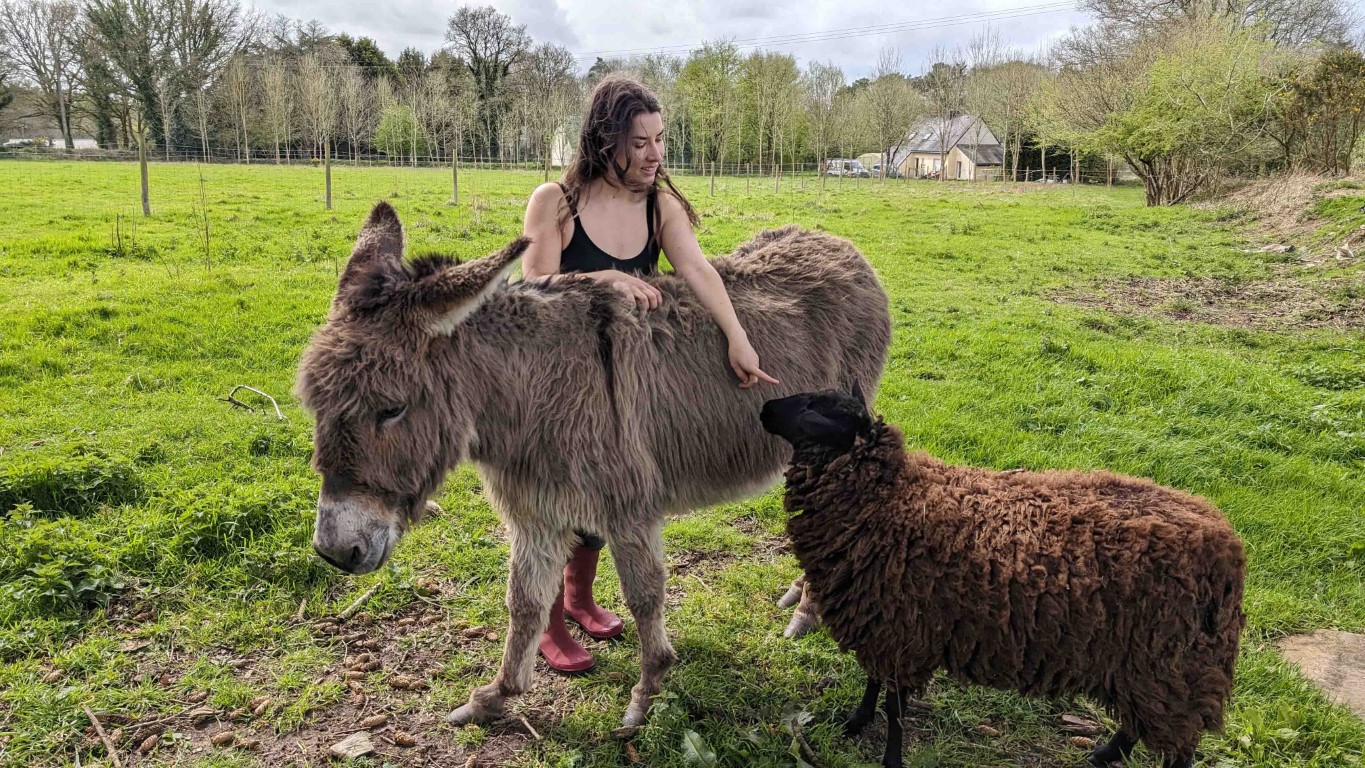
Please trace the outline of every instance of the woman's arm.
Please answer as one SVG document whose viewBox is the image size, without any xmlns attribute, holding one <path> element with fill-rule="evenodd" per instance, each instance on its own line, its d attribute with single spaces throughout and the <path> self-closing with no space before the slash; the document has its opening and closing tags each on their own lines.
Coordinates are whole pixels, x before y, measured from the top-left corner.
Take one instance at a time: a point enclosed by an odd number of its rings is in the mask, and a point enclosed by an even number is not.
<svg viewBox="0 0 1365 768">
<path fill-rule="evenodd" d="M 658 308 L 662 301 L 662 294 L 656 287 L 623 272 L 608 270 L 571 275 L 559 275 L 563 242 L 561 227 L 561 213 L 567 205 L 562 189 L 555 183 L 546 183 L 539 186 L 530 197 L 523 223 L 523 235 L 533 240 L 522 257 L 523 279 L 530 280 L 540 278 L 549 281 L 577 278 L 591 279 L 611 285 L 644 309 Z"/>
<path fill-rule="evenodd" d="M 722 280 L 712 265 L 704 256 L 682 205 L 670 193 L 660 192 L 658 197 L 662 219 L 660 243 L 676 274 L 684 279 L 719 326 L 728 339 L 730 363 L 743 388 L 747 388 L 760 381 L 780 383 L 760 369 L 758 357 L 737 317 Z"/>
<path fill-rule="evenodd" d="M 523 235 L 531 239 L 531 243 L 522 256 L 521 264 L 524 279 L 529 280 L 537 278 L 556 276 L 559 272 L 562 241 L 559 214 L 561 207 L 565 205 L 563 192 L 556 183 L 544 183 L 535 189 L 528 202 L 523 224 Z"/>
</svg>

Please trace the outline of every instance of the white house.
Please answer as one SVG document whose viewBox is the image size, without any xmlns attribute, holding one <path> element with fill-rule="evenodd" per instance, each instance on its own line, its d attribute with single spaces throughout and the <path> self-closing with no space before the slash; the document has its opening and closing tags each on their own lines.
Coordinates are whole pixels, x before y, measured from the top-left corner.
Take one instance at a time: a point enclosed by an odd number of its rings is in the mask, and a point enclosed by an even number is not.
<svg viewBox="0 0 1365 768">
<path fill-rule="evenodd" d="M 926 118 L 913 127 L 902 148 L 893 155 L 893 163 L 903 175 L 919 178 L 938 177 L 941 173 L 950 179 L 975 180 L 1000 179 L 1003 172 L 1004 151 L 1002 145 L 981 119 L 973 115 L 963 114 L 947 120 L 935 117 Z M 946 145 L 946 164 L 943 150 Z"/>
</svg>

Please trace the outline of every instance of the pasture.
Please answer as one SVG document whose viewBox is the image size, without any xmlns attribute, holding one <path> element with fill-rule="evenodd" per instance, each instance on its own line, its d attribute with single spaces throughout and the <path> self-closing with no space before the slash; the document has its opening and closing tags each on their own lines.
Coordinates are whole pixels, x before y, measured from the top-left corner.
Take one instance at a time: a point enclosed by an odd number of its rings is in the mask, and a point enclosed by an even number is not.
<svg viewBox="0 0 1365 768">
<path fill-rule="evenodd" d="M 884 723 L 846 741 L 834 717 L 856 704 L 863 680 L 823 633 L 787 642 L 776 600 L 797 572 L 784 543 L 780 491 L 674 520 L 664 531 L 670 568 L 668 626 L 680 659 L 646 727 L 630 741 L 613 737 L 639 666 L 631 621 L 622 642 L 589 642 L 598 670 L 573 679 L 536 671 L 536 686 L 499 725 L 453 729 L 442 718 L 496 671 L 505 624 L 506 541 L 470 467 L 453 473 L 438 499 L 447 512 L 408 533 L 390 566 L 366 577 L 346 578 L 314 557 L 309 545 L 318 480 L 309 468 L 311 420 L 290 394 L 299 353 L 326 313 L 337 276 L 370 205 L 387 197 L 405 220 L 409 252 L 484 256 L 513 238 L 538 172 L 467 171 L 460 206 L 449 205 L 449 170 L 335 167 L 335 211 L 323 211 L 318 168 L 152 165 L 152 218 L 137 211 L 135 164 L 0 162 L 0 169 L 0 766 L 110 764 L 83 708 L 95 712 L 125 765 L 270 766 L 325 764 L 327 747 L 383 713 L 366 765 L 659 766 L 856 766 L 879 760 Z M 915 445 L 950 461 L 1001 468 L 1106 467 L 1205 495 L 1222 508 L 1248 544 L 1248 624 L 1226 733 L 1203 740 L 1204 766 L 1337 768 L 1361 764 L 1365 723 L 1320 696 L 1272 647 L 1277 638 L 1322 627 L 1365 631 L 1365 288 L 1359 268 L 1306 266 L 1292 256 L 1255 252 L 1249 231 L 1218 210 L 1143 208 L 1141 189 L 913 182 L 830 186 L 723 179 L 713 197 L 704 178 L 681 180 L 704 220 L 698 235 L 707 254 L 723 254 L 761 229 L 793 222 L 849 238 L 872 260 L 891 296 L 895 338 L 877 406 Z M 1105 721 L 1088 701 L 1042 702 L 938 681 L 907 725 L 908 766 L 1080 766 L 1090 721 Z M 254 411 L 221 400 L 239 383 L 275 396 L 285 419 L 252 393 L 236 395 Z M 605 557 L 598 595 L 625 615 L 612 568 Z M 373 596 L 341 627 L 323 623 L 373 587 Z"/>
</svg>

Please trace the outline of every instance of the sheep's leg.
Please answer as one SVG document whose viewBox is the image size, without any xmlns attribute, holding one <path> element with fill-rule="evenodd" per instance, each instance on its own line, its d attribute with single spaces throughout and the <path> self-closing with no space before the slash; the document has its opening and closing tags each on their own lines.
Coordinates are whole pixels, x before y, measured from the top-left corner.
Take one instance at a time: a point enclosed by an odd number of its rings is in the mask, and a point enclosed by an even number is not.
<svg viewBox="0 0 1365 768">
<path fill-rule="evenodd" d="M 874 717 L 882 684 L 880 680 L 869 675 L 861 703 L 846 720 L 844 727 L 845 734 L 850 737 L 857 737 L 864 728 Z"/>
<path fill-rule="evenodd" d="M 1137 740 L 1123 729 L 1120 729 L 1107 744 L 1092 751 L 1087 758 L 1088 764 L 1097 768 L 1106 768 L 1113 764 L 1125 761 L 1136 745 Z"/>
<path fill-rule="evenodd" d="M 666 583 L 666 573 L 660 523 L 654 523 L 644 530 L 622 532 L 612 537 L 610 543 L 626 603 L 636 621 L 641 645 L 641 677 L 632 690 L 631 697 L 623 722 L 626 727 L 643 725 L 653 698 L 661 689 L 663 678 L 676 661 L 676 655 L 667 637 L 663 617 Z"/>
<path fill-rule="evenodd" d="M 903 711 L 902 703 L 903 697 L 909 694 L 909 689 L 892 685 L 886 687 L 885 710 L 888 725 L 886 746 L 883 762 L 884 768 L 903 768 L 903 732 L 901 718 Z"/>
<path fill-rule="evenodd" d="M 526 691 L 530 686 L 537 643 L 547 624 L 552 602 L 558 594 L 561 570 L 575 538 L 570 531 L 554 533 L 522 530 L 511 527 L 511 555 L 506 601 L 509 612 L 509 625 L 502 664 L 493 681 L 472 691 L 469 700 L 448 715 L 447 720 L 456 726 L 472 722 L 487 723 L 502 718 L 507 700 Z"/>
<path fill-rule="evenodd" d="M 793 639 L 801 637 L 818 628 L 819 624 L 818 606 L 809 585 L 805 585 L 802 591 L 800 601 L 783 635 L 787 638 Z"/>
</svg>

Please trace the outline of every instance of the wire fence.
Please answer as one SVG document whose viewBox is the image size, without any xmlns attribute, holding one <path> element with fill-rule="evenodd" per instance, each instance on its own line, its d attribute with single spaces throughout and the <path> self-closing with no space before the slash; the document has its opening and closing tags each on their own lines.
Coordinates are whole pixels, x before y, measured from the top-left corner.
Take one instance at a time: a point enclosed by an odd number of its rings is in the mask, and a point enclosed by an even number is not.
<svg viewBox="0 0 1365 768">
<path fill-rule="evenodd" d="M 825 163 L 785 161 L 734 162 L 695 160 L 686 163 L 666 164 L 670 176 L 762 178 L 766 179 L 826 177 L 858 186 L 864 179 L 883 180 L 883 174 L 877 169 L 850 170 Z M 504 159 L 443 154 L 413 154 L 355 153 L 342 150 L 331 156 L 330 165 L 373 168 L 453 168 L 474 171 L 530 171 L 556 178 L 562 173 L 562 164 L 531 158 Z M 228 148 L 193 145 L 173 145 L 148 152 L 149 163 L 193 163 L 227 165 L 271 165 L 320 167 L 327 161 L 317 152 L 291 147 L 253 149 L 248 152 Z M 1050 169 L 1024 168 L 1016 170 L 994 166 L 977 166 L 958 179 L 951 170 L 945 181 L 1006 181 L 1048 183 L 1109 184 L 1133 182 L 1137 177 L 1123 165 L 1104 173 L 1074 172 L 1065 164 Z M 57 147 L 0 148 L 0 160 L 137 162 L 139 156 L 135 149 L 68 149 Z M 892 167 L 885 175 L 885 180 L 940 179 L 941 171 L 936 170 L 920 174 Z"/>
<path fill-rule="evenodd" d="M 542 165 L 460 158 L 453 170 L 448 157 L 390 158 L 371 155 L 333 163 L 330 174 L 309 160 L 291 156 L 290 162 L 240 162 L 221 153 L 209 159 L 149 160 L 149 217 L 141 205 L 140 167 L 127 152 L 0 151 L 0 211 L 18 211 L 8 226 L 0 220 L 0 242 L 44 258 L 59 257 L 73 270 L 97 255 L 154 262 L 174 274 L 194 275 L 246 257 L 336 274 L 344 263 L 345 249 L 339 242 L 352 234 L 377 200 L 390 199 L 403 210 L 418 241 L 437 248 L 482 249 L 520 234 L 526 200 L 548 174 Z M 765 221 L 825 200 L 900 199 L 898 190 L 929 192 L 938 181 L 821 174 L 816 164 L 799 163 L 773 167 L 730 163 L 702 174 L 693 169 L 673 169 L 675 183 L 707 219 L 749 211 Z M 986 192 L 1027 188 L 993 181 L 945 181 L 944 189 Z M 17 221 L 42 223 L 23 234 L 10 231 Z M 1104 184 L 1105 176 L 1081 176 L 1082 183 Z M 1030 188 L 1040 189 L 1041 174 L 1033 173 Z M 270 227 L 269 246 L 261 236 L 261 227 Z M 1072 183 L 1056 177 L 1049 170 L 1048 183 Z M 557 179 L 561 170 L 553 167 L 547 177 Z"/>
</svg>

